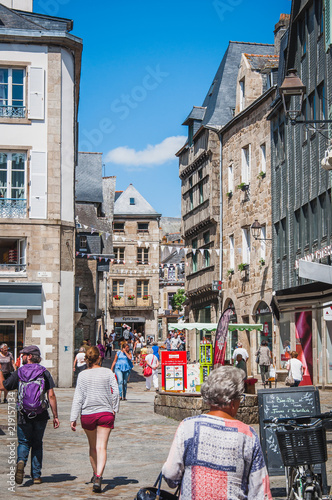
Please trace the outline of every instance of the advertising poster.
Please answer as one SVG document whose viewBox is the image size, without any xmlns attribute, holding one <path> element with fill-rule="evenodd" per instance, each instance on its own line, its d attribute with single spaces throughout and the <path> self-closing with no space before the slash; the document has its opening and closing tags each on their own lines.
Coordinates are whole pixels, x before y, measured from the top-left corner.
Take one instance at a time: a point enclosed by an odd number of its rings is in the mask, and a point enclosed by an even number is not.
<svg viewBox="0 0 332 500">
<path fill-rule="evenodd" d="M 162 390 L 176 392 L 184 392 L 187 387 L 187 353 L 184 351 L 162 351 L 161 354 L 162 380 Z"/>
<path fill-rule="evenodd" d="M 313 375 L 313 365 L 312 342 L 312 311 L 304 311 L 295 314 L 295 322 L 296 344 L 296 350 L 298 353 L 298 359 L 302 362 L 304 370 L 303 380 L 300 385 L 312 385 Z"/>
</svg>

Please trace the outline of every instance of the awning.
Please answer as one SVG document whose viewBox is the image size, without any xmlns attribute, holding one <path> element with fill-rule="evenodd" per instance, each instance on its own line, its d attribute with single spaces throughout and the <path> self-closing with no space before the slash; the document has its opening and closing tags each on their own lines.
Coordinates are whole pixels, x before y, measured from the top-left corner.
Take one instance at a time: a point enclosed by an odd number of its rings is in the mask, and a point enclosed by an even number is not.
<svg viewBox="0 0 332 500">
<path fill-rule="evenodd" d="M 217 329 L 217 324 L 215 323 L 169 323 L 168 326 L 168 330 L 191 330 L 195 329 L 200 330 L 212 331 Z"/>
<path fill-rule="evenodd" d="M 2 282 L 0 285 L 0 311 L 9 310 L 13 311 L 32 310 L 42 310 L 42 283 L 14 283 Z"/>
<path fill-rule="evenodd" d="M 240 331 L 246 331 L 244 330 L 253 331 L 251 330 L 263 331 L 263 325 L 261 324 L 238 324 L 230 323 L 228 327 L 228 330 L 231 331 L 239 330 Z"/>
<path fill-rule="evenodd" d="M 191 330 L 195 329 L 199 330 L 214 331 L 218 328 L 216 323 L 169 323 L 167 328 L 170 330 Z M 238 331 L 252 330 L 263 331 L 263 324 L 238 324 L 230 323 L 227 330 L 231 331 L 240 330 Z"/>
</svg>

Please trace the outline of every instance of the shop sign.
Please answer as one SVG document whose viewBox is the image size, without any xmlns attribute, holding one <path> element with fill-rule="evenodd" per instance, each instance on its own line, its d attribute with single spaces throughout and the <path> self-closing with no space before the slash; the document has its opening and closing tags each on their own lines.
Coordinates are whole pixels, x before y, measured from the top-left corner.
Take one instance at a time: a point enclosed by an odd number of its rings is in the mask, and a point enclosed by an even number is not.
<svg viewBox="0 0 332 500">
<path fill-rule="evenodd" d="M 332 321 L 332 306 L 330 306 L 323 309 L 323 316 L 325 321 Z"/>
<path fill-rule="evenodd" d="M 138 323 L 145 323 L 146 319 L 143 317 L 115 317 L 114 320 L 114 322 L 119 323 L 127 322 Z"/>
<path fill-rule="evenodd" d="M 269 327 L 268 322 L 265 322 L 264 324 L 263 331 L 265 336 L 268 336 L 269 332 Z"/>
<path fill-rule="evenodd" d="M 301 260 L 309 262 L 315 261 L 313 260 L 317 259 L 321 259 L 327 256 L 328 256 L 332 255 L 332 245 L 328 245 L 328 246 L 321 248 L 323 249 L 318 250 L 313 253 L 307 255 L 300 259 L 295 261 L 295 269 L 299 269 L 299 261 Z"/>
</svg>

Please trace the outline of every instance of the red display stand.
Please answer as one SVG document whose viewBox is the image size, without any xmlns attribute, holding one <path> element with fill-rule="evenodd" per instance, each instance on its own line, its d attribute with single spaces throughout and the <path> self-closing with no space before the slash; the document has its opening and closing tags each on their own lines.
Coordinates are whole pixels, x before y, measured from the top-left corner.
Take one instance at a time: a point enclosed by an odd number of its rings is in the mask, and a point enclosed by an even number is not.
<svg viewBox="0 0 332 500">
<path fill-rule="evenodd" d="M 187 387 L 187 355 L 186 351 L 161 351 L 162 382 L 162 390 L 169 392 L 184 392 Z"/>
</svg>

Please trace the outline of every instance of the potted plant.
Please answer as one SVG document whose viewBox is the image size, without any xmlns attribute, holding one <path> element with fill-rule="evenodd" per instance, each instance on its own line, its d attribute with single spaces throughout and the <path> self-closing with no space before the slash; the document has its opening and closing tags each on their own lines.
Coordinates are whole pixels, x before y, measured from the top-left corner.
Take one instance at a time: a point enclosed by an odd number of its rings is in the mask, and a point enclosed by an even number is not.
<svg viewBox="0 0 332 500">
<path fill-rule="evenodd" d="M 114 298 L 116 300 L 120 300 L 122 297 L 119 295 L 115 295 Z"/>
<path fill-rule="evenodd" d="M 135 295 L 128 295 L 128 299 L 131 300 L 133 300 L 135 297 Z"/>
<path fill-rule="evenodd" d="M 230 269 L 228 269 L 227 273 L 228 277 L 232 277 L 230 276 L 234 275 L 234 269 L 232 268 Z"/>
<path fill-rule="evenodd" d="M 244 182 L 240 183 L 237 187 L 237 189 L 244 191 L 247 191 L 249 188 L 249 184 L 247 184 Z"/>
<path fill-rule="evenodd" d="M 266 266 L 265 265 L 265 259 L 263 258 L 262 257 L 259 261 L 260 267 Z"/>
<path fill-rule="evenodd" d="M 241 271 L 245 271 L 249 269 L 249 264 L 245 263 L 240 263 L 238 266 L 238 270 Z"/>
<path fill-rule="evenodd" d="M 232 197 L 233 193 L 234 192 L 230 191 L 226 193 L 226 196 L 230 199 Z"/>
<path fill-rule="evenodd" d="M 150 295 L 143 295 L 142 299 L 143 297 L 143 300 L 148 300 L 149 296 Z"/>
<path fill-rule="evenodd" d="M 259 180 L 264 179 L 266 176 L 266 172 L 262 171 L 260 171 L 257 177 Z"/>
</svg>

